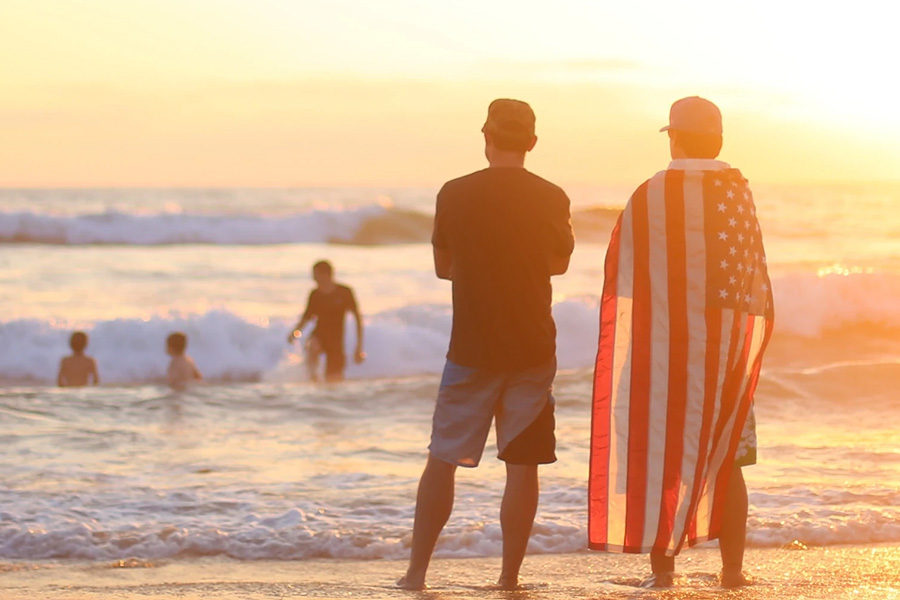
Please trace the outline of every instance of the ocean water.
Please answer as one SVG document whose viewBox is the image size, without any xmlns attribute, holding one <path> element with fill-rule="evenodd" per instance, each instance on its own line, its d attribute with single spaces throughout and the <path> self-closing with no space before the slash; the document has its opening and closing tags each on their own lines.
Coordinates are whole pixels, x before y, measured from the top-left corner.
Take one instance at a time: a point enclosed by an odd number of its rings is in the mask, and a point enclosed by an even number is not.
<svg viewBox="0 0 900 600">
<path fill-rule="evenodd" d="M 106 561 L 224 557 L 249 561 L 292 559 L 402 559 L 408 554 L 417 478 L 424 463 L 432 408 L 451 326 L 450 287 L 433 276 L 429 241 L 435 189 L 301 189 L 286 190 L 0 190 L 0 444 L 0 560 L 27 564 L 51 560 Z M 776 297 L 776 330 L 757 397 L 761 464 L 745 470 L 750 492 L 749 544 L 772 549 L 798 541 L 810 546 L 900 544 L 900 235 L 900 184 L 837 186 L 754 186 Z M 560 371 L 557 381 L 559 462 L 542 469 L 541 503 L 530 548 L 533 553 L 568 553 L 586 548 L 586 489 L 591 381 L 606 242 L 629 189 L 597 187 L 573 190 L 573 216 L 578 242 L 569 273 L 554 280 Z M 353 286 L 365 316 L 367 362 L 349 367 L 347 383 L 317 387 L 306 381 L 301 355 L 284 340 L 311 290 L 310 265 L 322 257 L 334 262 L 339 280 Z M 459 472 L 456 508 L 435 553 L 440 557 L 498 556 L 501 542 L 498 514 L 504 474 L 490 443 L 481 468 Z M 72 329 L 87 330 L 103 386 L 75 390 L 52 387 Z M 163 338 L 177 328 L 189 334 L 189 351 L 208 381 L 185 392 L 173 393 L 160 383 L 167 365 Z"/>
</svg>

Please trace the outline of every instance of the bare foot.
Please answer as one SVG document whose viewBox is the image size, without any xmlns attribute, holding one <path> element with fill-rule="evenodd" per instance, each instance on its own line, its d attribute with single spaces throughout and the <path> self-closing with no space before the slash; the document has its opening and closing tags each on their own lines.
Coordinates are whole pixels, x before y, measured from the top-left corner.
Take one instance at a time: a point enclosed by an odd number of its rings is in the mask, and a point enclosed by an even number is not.
<svg viewBox="0 0 900 600">
<path fill-rule="evenodd" d="M 522 588 L 519 583 L 517 577 L 512 577 L 504 575 L 501 575 L 497 582 L 497 586 L 500 590 L 509 591 L 514 591 Z"/>
<path fill-rule="evenodd" d="M 424 582 L 424 578 L 412 578 L 407 574 L 400 578 L 396 583 L 396 587 L 400 589 L 414 591 L 419 591 L 427 589 L 428 587 Z"/>
<path fill-rule="evenodd" d="M 752 580 L 744 575 L 741 571 L 723 571 L 720 578 L 722 587 L 731 589 L 755 584 Z"/>
<path fill-rule="evenodd" d="M 645 588 L 670 588 L 674 586 L 675 572 L 661 572 L 659 573 L 654 573 L 640 584 L 640 587 Z"/>
</svg>

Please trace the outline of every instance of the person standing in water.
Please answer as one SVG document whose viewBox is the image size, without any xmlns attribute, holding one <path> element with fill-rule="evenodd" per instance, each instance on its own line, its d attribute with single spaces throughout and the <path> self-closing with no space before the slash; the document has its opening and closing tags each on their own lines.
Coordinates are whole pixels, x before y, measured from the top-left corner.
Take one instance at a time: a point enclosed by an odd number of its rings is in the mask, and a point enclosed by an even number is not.
<svg viewBox="0 0 900 600">
<path fill-rule="evenodd" d="M 594 550 L 650 554 L 652 575 L 644 581 L 644 587 L 671 587 L 675 582 L 675 558 L 683 548 L 718 538 L 722 561 L 721 584 L 728 589 L 749 583 L 742 571 L 749 498 L 741 469 L 757 462 L 753 401 L 763 358 L 774 324 L 774 304 L 761 231 L 748 181 L 739 170 L 717 159 L 723 144 L 722 116 L 716 104 L 693 95 L 672 104 L 666 131 L 672 163 L 639 186 L 629 200 L 611 236 L 605 265 L 593 402 L 588 521 L 589 547 Z"/>
<path fill-rule="evenodd" d="M 454 482 L 457 467 L 474 468 L 479 464 L 492 423 L 496 419 L 498 458 L 506 463 L 506 486 L 499 514 L 504 545 L 499 587 L 516 590 L 539 500 L 538 465 L 555 462 L 555 402 L 551 392 L 556 372 L 556 329 L 551 310 L 552 298 L 551 276 L 565 274 L 574 245 L 568 197 L 560 187 L 524 169 L 525 156 L 536 144 L 534 112 L 526 102 L 501 98 L 491 103 L 482 131 L 489 167 L 446 183 L 438 194 L 432 241 L 436 276 L 452 281 L 453 321 L 449 350 L 436 402 L 429 455 L 418 488 L 409 567 L 397 585 L 405 589 L 424 589 L 426 573 L 438 536 L 450 516 L 455 495 Z"/>
<path fill-rule="evenodd" d="M 355 363 L 360 364 L 366 359 L 363 350 L 363 324 L 354 294 L 350 287 L 337 283 L 334 279 L 334 268 L 328 261 L 322 260 L 313 265 L 313 277 L 317 285 L 310 294 L 305 311 L 296 325 L 288 336 L 288 342 L 292 343 L 302 336 L 302 330 L 309 321 L 315 319 L 316 324 L 306 348 L 307 356 L 307 364 L 310 380 L 319 382 L 319 362 L 321 353 L 325 355 L 324 379 L 328 382 L 343 381 L 346 362 L 344 343 L 344 325 L 346 312 L 352 313 L 356 322 L 356 346 L 353 354 Z"/>
<path fill-rule="evenodd" d="M 202 381 L 202 376 L 191 357 L 186 354 L 187 342 L 187 336 L 182 332 L 174 332 L 166 338 L 166 352 L 171 358 L 167 371 L 166 381 L 173 389 L 182 390 L 192 383 Z"/>
<path fill-rule="evenodd" d="M 81 331 L 75 331 L 70 338 L 70 344 L 73 354 L 62 359 L 59 368 L 57 383 L 61 387 L 79 387 L 89 385 L 99 385 L 99 378 L 96 362 L 94 358 L 85 355 L 84 351 L 88 343 L 88 335 Z"/>
</svg>

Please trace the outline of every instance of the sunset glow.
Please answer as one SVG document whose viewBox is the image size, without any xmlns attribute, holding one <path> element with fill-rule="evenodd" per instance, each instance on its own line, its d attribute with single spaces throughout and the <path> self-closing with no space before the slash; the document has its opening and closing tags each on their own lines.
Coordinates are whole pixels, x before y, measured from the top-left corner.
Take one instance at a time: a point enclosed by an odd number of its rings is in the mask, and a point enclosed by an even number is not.
<svg viewBox="0 0 900 600">
<path fill-rule="evenodd" d="M 886 69 L 900 53 L 900 44 L 879 4 L 862 1 L 850 15 L 767 1 L 745 6 L 696 1 L 689 8 L 668 3 L 624 3 L 612 8 L 596 2 L 570 0 L 534 9 L 509 1 L 434 4 L 407 0 L 311 2 L 284 0 L 85 1 L 48 0 L 40 2 L 5 2 L 0 10 L 3 26 L 0 72 L 1 184 L 29 186 L 284 185 L 432 185 L 459 170 L 481 166 L 479 129 L 489 99 L 507 95 L 528 100 L 537 111 L 539 143 L 530 164 L 558 180 L 574 183 L 630 182 L 665 164 L 667 147 L 656 133 L 673 99 L 698 93 L 717 101 L 726 117 L 723 159 L 735 162 L 758 181 L 894 180 L 900 163 L 900 92 Z"/>
</svg>

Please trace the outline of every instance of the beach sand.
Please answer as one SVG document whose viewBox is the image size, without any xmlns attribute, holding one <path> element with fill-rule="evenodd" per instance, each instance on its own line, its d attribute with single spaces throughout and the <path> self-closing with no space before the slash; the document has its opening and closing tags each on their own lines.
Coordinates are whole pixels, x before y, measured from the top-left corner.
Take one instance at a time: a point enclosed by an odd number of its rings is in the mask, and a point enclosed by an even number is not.
<svg viewBox="0 0 900 600">
<path fill-rule="evenodd" d="M 715 578 L 719 568 L 718 552 L 715 548 L 693 549 L 678 559 L 680 578 L 676 587 L 668 590 L 644 590 L 637 586 L 648 571 L 646 556 L 583 553 L 527 556 L 522 575 L 523 589 L 512 593 L 491 588 L 499 569 L 499 558 L 442 559 L 433 561 L 429 577 L 430 589 L 422 592 L 406 592 L 392 586 L 404 570 L 405 562 L 328 560 L 284 561 L 224 561 L 218 558 L 161 562 L 126 561 L 111 564 L 59 563 L 30 564 L 0 563 L 0 595 L 4 600 L 47 599 L 108 599 L 171 598 L 194 599 L 349 598 L 438 600 L 476 598 L 491 600 L 557 600 L 577 598 L 604 599 L 691 599 L 724 598 L 745 600 L 792 599 L 841 600 L 854 598 L 888 600 L 900 597 L 900 546 L 810 548 L 806 550 L 748 549 L 745 565 L 757 584 L 738 590 L 720 589 Z"/>
</svg>

